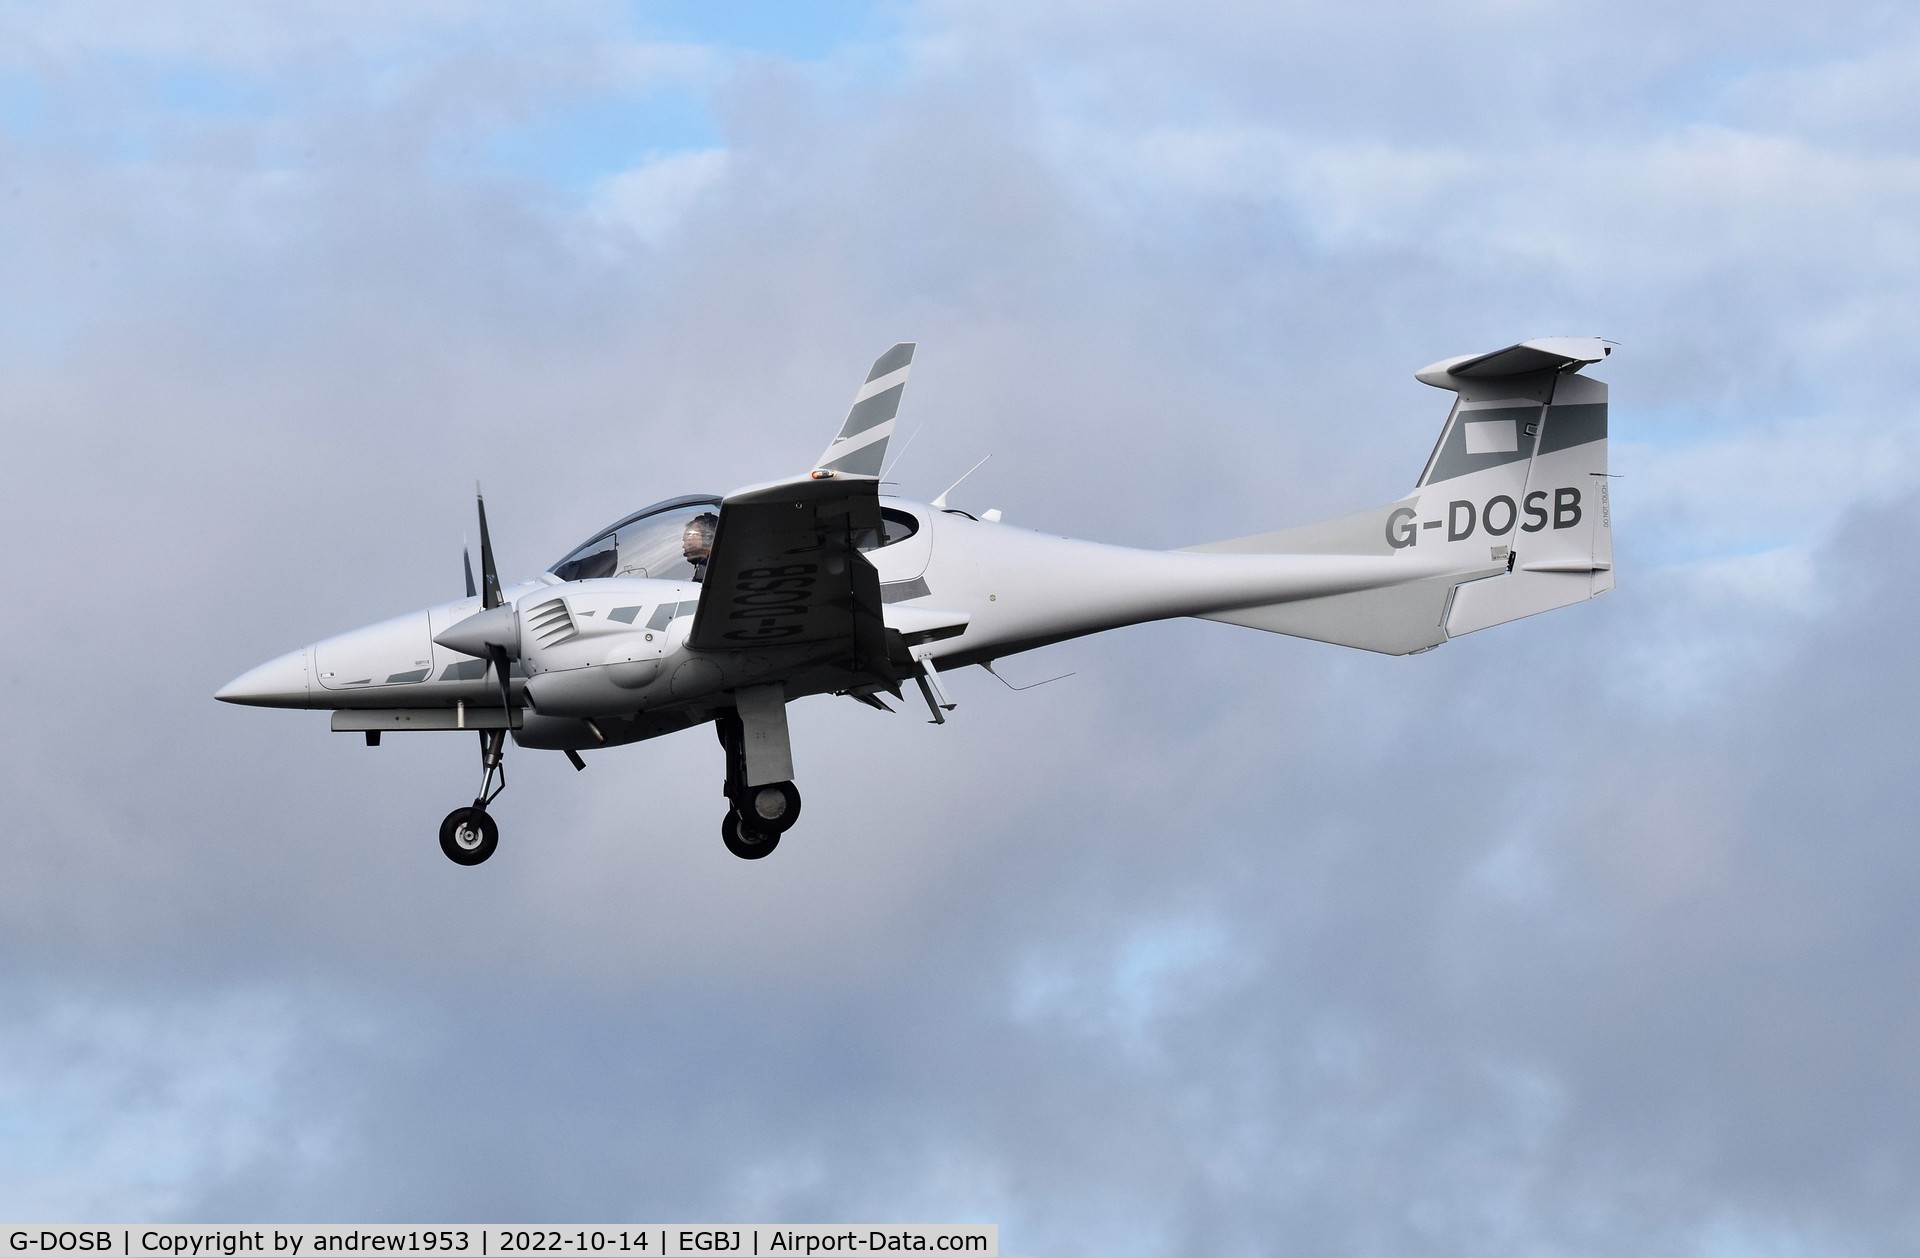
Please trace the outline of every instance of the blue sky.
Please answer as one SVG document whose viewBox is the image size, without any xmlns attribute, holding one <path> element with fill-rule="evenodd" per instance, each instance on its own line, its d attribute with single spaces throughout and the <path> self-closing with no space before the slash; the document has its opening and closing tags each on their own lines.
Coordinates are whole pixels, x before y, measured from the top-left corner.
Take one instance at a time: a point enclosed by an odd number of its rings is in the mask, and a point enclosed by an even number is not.
<svg viewBox="0 0 1920 1258">
<path fill-rule="evenodd" d="M 578 196 L 596 181 L 660 155 L 714 148 L 723 141 L 714 98 L 720 85 L 743 61 L 776 61 L 811 73 L 832 73 L 843 85 L 898 67 L 901 5 L 856 3 L 737 5 L 644 2 L 600 7 L 608 37 L 681 46 L 705 61 L 693 72 L 620 84 L 591 83 L 572 93 L 559 84 L 548 98 L 528 102 L 511 122 L 481 119 L 473 132 L 452 119 L 446 157 L 450 174 L 473 167 L 537 181 L 564 195 Z M 157 131 L 295 118 L 311 100 L 312 82 L 265 70 L 258 62 L 195 57 L 191 48 L 169 47 L 166 54 L 109 51 L 59 71 L 113 80 L 112 108 L 80 123 L 52 105 L 44 60 L 31 58 L 0 71 L 0 117 L 17 143 L 79 144 L 103 159 L 137 161 L 153 157 Z M 361 49 L 364 70 L 404 69 L 388 50 Z M 278 159 L 298 163 L 298 153 L 283 152 Z"/>
</svg>

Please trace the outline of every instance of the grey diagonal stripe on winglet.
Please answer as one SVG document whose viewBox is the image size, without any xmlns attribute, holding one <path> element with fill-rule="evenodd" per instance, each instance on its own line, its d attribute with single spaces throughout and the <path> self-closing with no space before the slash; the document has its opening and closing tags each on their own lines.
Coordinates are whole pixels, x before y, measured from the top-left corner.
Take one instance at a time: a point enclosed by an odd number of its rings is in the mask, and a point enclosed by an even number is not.
<svg viewBox="0 0 1920 1258">
<path fill-rule="evenodd" d="M 840 434 L 842 440 L 850 438 L 896 417 L 906 384 L 902 382 L 882 392 L 855 403 L 849 412 Z"/>
<path fill-rule="evenodd" d="M 862 446 L 834 458 L 821 466 L 823 470 L 862 476 L 878 476 L 882 466 L 886 444 L 883 439 Z"/>
<path fill-rule="evenodd" d="M 917 344 L 913 342 L 903 342 L 895 345 L 876 360 L 867 378 L 869 383 L 910 364 Z"/>
</svg>

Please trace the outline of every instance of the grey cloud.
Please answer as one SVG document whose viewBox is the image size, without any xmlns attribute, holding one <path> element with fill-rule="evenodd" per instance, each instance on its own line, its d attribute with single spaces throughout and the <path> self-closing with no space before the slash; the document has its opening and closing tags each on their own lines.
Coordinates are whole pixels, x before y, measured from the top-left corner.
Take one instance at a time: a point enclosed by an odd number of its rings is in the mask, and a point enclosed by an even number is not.
<svg viewBox="0 0 1920 1258">
<path fill-rule="evenodd" d="M 1912 881 L 1898 725 L 1910 695 L 1883 685 L 1913 594 L 1886 574 L 1889 516 L 1859 519 L 1828 564 L 1838 604 L 1735 703 L 1677 719 L 1593 692 L 1619 627 L 1457 644 L 1430 658 L 1314 668 L 1283 643 L 1230 639 L 1216 668 L 1245 678 L 1243 693 L 1195 719 L 1170 688 L 1135 697 L 1111 738 L 1010 748 L 990 764 L 1003 777 L 1024 758 L 1049 775 L 1103 786 L 963 814 L 996 833 L 882 934 L 883 955 L 826 971 L 745 956 L 723 977 L 685 960 L 625 979 L 590 975 L 548 925 L 536 931 L 561 984 L 473 971 L 445 950 L 410 977 L 361 984 L 379 1028 L 356 1045 L 319 1031 L 311 1077 L 333 1105 L 333 1144 L 297 1174 L 213 1176 L 187 1214 L 401 1215 L 425 1196 L 453 1214 L 770 1213 L 775 1217 L 958 1216 L 988 1201 L 1024 1252 L 1259 1252 L 1274 1234 L 1351 1252 L 1701 1252 L 1713 1234 L 1812 1238 L 1829 1252 L 1885 1252 L 1911 1238 L 1913 1029 L 1900 1007 L 1916 944 L 1899 888 Z M 1177 629 L 1124 636 L 1096 653 L 1107 673 L 1138 676 Z M 815 834 L 805 851 L 858 885 L 873 852 L 859 836 Z M 776 915 L 845 911 L 783 877 Z M 1236 778 L 1251 761 L 1232 747 L 1261 747 L 1258 781 Z M 1253 731 L 1283 707 L 1291 719 L 1263 740 Z"/>
<path fill-rule="evenodd" d="M 1858 316 L 1901 291 L 1905 174 L 1819 147 L 1675 130 L 1653 81 L 1702 73 L 1712 22 L 1659 24 L 1650 67 L 1609 87 L 1635 114 L 1586 164 L 1539 161 L 1556 133 L 1588 135 L 1601 107 L 1575 86 L 1629 60 L 1629 26 L 1582 40 L 1542 17 L 1392 93 L 1378 85 L 1481 36 L 1387 11 L 1325 21 L 1206 10 L 1184 22 L 1061 9 L 916 11 L 901 77 L 844 88 L 827 69 L 744 63 L 718 86 L 727 156 L 679 223 L 637 238 L 599 209 L 427 160 L 518 38 L 475 29 L 476 56 L 425 60 L 394 109 L 368 107 L 353 76 L 270 124 L 327 155 L 303 170 L 165 133 L 147 161 L 107 163 L 0 139 L 24 192 L 0 203 L 7 291 L 4 671 L 4 1088 L 43 1159 L 8 1163 L 3 1199 L 59 1214 L 199 1218 L 992 1218 L 1014 1252 L 1507 1252 L 1890 1251 L 1914 1239 L 1910 884 L 1904 521 L 1913 511 L 1910 408 L 1886 327 Z M 809 815 L 776 860 L 745 868 L 718 847 L 717 752 L 704 732 L 595 756 L 588 773 L 516 754 L 502 854 L 479 872 L 447 868 L 430 830 L 473 784 L 470 746 L 397 737 L 372 752 L 307 716 L 217 709 L 210 690 L 269 653 L 455 592 L 470 478 L 484 478 L 504 567 L 526 572 L 644 499 L 779 476 L 819 450 L 878 348 L 921 341 L 903 413 L 906 489 L 929 495 L 992 449 L 961 498 L 1030 525 L 1155 546 L 1228 536 L 1391 499 L 1412 480 L 1445 408 L 1410 370 L 1517 334 L 1594 330 L 1629 341 L 1614 362 L 1622 588 L 1598 603 L 1395 661 L 1200 623 L 1151 627 L 1009 663 L 1015 677 L 1080 676 L 1018 696 L 970 676 L 947 728 L 818 699 L 795 709 Z M 1259 180 L 1196 182 L 1192 167 L 1114 172 L 1171 124 L 1252 147 Z M 1759 154 L 1752 185 L 1677 172 L 1692 214 L 1662 213 L 1635 179 L 1727 150 Z M 533 101 L 600 54 L 559 34 L 549 60 L 513 65 L 515 98 Z M 1537 67 L 1459 102 L 1452 79 L 1519 59 Z M 1179 87 L 1224 105 L 1230 128 L 1161 108 Z M 1729 551 L 1785 544 L 1800 565 L 1730 569 Z M 1380 172 L 1438 154 L 1413 202 Z M 1805 236 L 1827 214 L 1883 254 Z M 1524 153 L 1511 153 L 1502 111 L 1525 107 Z M 1327 228 L 1333 190 L 1365 231 Z M 1748 232 L 1714 228 L 1745 197 Z M 1796 189 L 1807 170 L 1860 181 Z"/>
</svg>

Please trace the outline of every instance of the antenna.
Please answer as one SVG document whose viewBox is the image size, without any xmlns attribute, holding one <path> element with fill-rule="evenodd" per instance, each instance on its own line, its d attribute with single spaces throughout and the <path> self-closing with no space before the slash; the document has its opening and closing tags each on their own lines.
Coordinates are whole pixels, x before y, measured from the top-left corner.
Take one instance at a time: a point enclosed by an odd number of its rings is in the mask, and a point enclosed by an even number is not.
<svg viewBox="0 0 1920 1258">
<path fill-rule="evenodd" d="M 930 505 L 939 510 L 948 510 L 948 496 L 956 489 L 981 466 L 993 456 L 989 455 L 984 457 L 937 497 L 933 501 Z"/>
<path fill-rule="evenodd" d="M 884 483 L 888 475 L 899 463 L 925 426 L 924 422 L 916 428 L 899 450 L 895 454 L 891 462 L 880 473 L 879 480 Z"/>
<path fill-rule="evenodd" d="M 1071 672 L 1024 685 L 1015 685 L 1000 675 L 993 667 L 993 661 L 986 661 L 981 665 L 989 674 L 993 676 L 1009 689 L 1016 692 L 1030 690 L 1057 681 L 1067 679 L 1077 674 Z"/>
</svg>

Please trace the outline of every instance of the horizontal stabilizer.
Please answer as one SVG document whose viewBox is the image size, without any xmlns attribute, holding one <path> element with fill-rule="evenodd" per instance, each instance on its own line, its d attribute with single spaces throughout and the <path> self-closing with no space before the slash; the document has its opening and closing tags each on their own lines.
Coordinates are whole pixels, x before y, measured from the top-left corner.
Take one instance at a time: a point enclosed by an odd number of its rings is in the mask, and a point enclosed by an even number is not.
<svg viewBox="0 0 1920 1258">
<path fill-rule="evenodd" d="M 1510 376 L 1545 371 L 1561 371 L 1601 361 L 1610 354 L 1612 347 L 1598 337 L 1555 337 L 1529 340 L 1488 353 L 1458 356 L 1435 363 L 1415 373 L 1416 379 L 1435 387 L 1457 389 L 1455 381 Z"/>
</svg>

